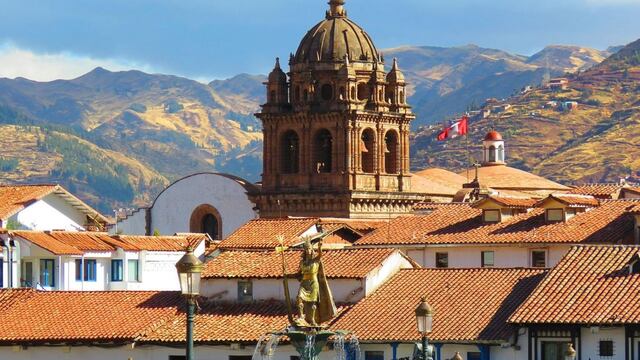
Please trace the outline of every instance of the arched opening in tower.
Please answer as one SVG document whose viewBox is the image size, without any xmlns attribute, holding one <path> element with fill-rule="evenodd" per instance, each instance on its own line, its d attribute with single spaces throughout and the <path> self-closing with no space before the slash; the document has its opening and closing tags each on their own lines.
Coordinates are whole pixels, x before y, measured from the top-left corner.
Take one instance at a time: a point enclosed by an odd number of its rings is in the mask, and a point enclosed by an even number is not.
<svg viewBox="0 0 640 360">
<path fill-rule="evenodd" d="M 399 146 L 398 135 L 396 131 L 391 130 L 386 133 L 385 138 L 385 151 L 384 155 L 385 163 L 385 172 L 389 174 L 395 174 L 399 172 L 398 161 L 398 150 Z"/>
<path fill-rule="evenodd" d="M 374 173 L 375 153 L 375 134 L 373 130 L 367 127 L 362 133 L 360 151 L 361 149 L 362 171 L 366 173 Z"/>
<path fill-rule="evenodd" d="M 491 145 L 489 148 L 489 162 L 496 162 L 496 150 L 495 146 Z"/>
<path fill-rule="evenodd" d="M 317 173 L 328 173 L 332 172 L 332 149 L 333 141 L 331 133 L 326 129 L 322 129 L 317 131 L 314 139 L 314 163 L 315 169 Z"/>
<path fill-rule="evenodd" d="M 283 134 L 281 146 L 281 172 L 284 174 L 293 174 L 299 172 L 300 143 L 298 134 L 294 130 L 289 130 Z"/>
<path fill-rule="evenodd" d="M 505 161 L 504 148 L 503 144 L 498 147 L 498 161 L 503 162 Z"/>
</svg>

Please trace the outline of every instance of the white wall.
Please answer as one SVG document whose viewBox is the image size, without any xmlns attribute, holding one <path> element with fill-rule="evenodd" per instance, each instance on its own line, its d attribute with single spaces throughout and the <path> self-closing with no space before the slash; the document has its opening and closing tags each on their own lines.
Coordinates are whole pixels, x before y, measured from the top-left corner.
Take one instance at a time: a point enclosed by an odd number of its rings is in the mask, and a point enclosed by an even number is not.
<svg viewBox="0 0 640 360">
<path fill-rule="evenodd" d="M 117 227 L 111 227 L 110 232 L 115 233 L 123 234 L 132 235 L 146 235 L 146 208 L 140 208 L 126 218 L 118 221 Z"/>
<path fill-rule="evenodd" d="M 590 359 L 594 360 L 599 359 L 612 359 L 611 357 L 600 357 L 598 352 L 599 348 L 599 341 L 613 340 L 614 355 L 613 359 L 624 359 L 625 353 L 625 334 L 624 327 L 605 328 L 599 327 L 592 332 L 591 328 L 581 328 L 581 337 L 582 343 L 581 347 L 582 353 L 582 359 Z M 638 352 L 638 348 L 636 344 L 636 355 Z M 638 339 L 635 339 L 637 343 Z"/>
<path fill-rule="evenodd" d="M 71 231 L 80 230 L 84 230 L 84 225 L 86 221 L 86 216 L 77 210 L 67 201 L 55 194 L 49 194 L 42 199 L 33 203 L 9 219 L 19 222 L 25 229 L 34 230 L 67 230 Z"/>
<path fill-rule="evenodd" d="M 235 180 L 218 174 L 203 173 L 186 177 L 176 182 L 164 190 L 156 199 L 151 209 L 151 225 L 150 229 L 152 233 L 157 230 L 163 235 L 170 235 L 181 232 L 190 232 L 190 218 L 194 210 L 200 205 L 207 204 L 217 209 L 222 219 L 222 234 L 224 239 L 238 228 L 257 216 L 254 210 L 255 204 L 249 201 L 245 188 Z M 145 234 L 145 211 L 141 210 L 118 224 L 118 231 L 125 234 Z"/>
<path fill-rule="evenodd" d="M 441 247 L 431 246 L 420 249 L 410 249 L 406 251 L 406 255 L 424 267 L 435 267 L 435 254 L 441 252 L 448 253 L 449 264 L 449 268 L 474 268 L 481 267 L 481 253 L 484 251 L 494 251 L 494 267 L 501 268 L 526 267 L 531 267 L 531 251 L 536 250 L 543 250 L 547 252 L 547 267 L 554 267 L 559 261 L 570 249 L 570 245 L 528 246 L 488 246 L 466 245 L 451 246 Z"/>
<path fill-rule="evenodd" d="M 206 297 L 210 297 L 216 295 L 221 295 L 216 300 L 231 301 L 238 301 L 237 285 L 238 281 L 248 279 L 203 279 L 201 285 L 201 294 Z M 357 279 L 329 279 L 329 283 L 335 302 L 356 302 L 364 297 L 364 289 L 361 280 Z M 252 279 L 253 297 L 254 300 L 268 300 L 272 299 L 281 300 L 285 299 L 284 292 L 284 288 L 282 279 Z M 295 279 L 289 279 L 289 289 L 292 300 L 296 298 L 299 287 L 299 282 Z M 361 292 L 357 290 L 363 288 Z"/>
<path fill-rule="evenodd" d="M 405 269 L 414 267 L 399 251 L 397 251 L 384 260 L 382 264 L 368 274 L 365 280 L 365 290 L 362 296 L 368 296 L 373 293 L 376 289 L 384 283 L 401 269 Z"/>
</svg>

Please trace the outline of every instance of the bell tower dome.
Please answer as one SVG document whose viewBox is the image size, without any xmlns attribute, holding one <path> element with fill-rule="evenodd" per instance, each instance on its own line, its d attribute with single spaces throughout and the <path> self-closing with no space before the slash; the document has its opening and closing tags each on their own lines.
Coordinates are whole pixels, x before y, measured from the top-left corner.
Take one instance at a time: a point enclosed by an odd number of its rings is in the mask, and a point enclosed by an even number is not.
<svg viewBox="0 0 640 360">
<path fill-rule="evenodd" d="M 330 0 L 324 19 L 311 28 L 302 39 L 295 53 L 290 55 L 289 72 L 285 74 L 278 61 L 267 82 L 267 102 L 256 116 L 263 121 L 264 147 L 262 190 L 252 195 L 262 217 L 293 216 L 331 216 L 359 218 L 382 218 L 411 212 L 413 204 L 422 200 L 422 195 L 411 192 L 411 175 L 409 171 L 409 124 L 415 117 L 405 99 L 405 81 L 396 61 L 388 74 L 385 70 L 384 58 L 377 50 L 370 36 L 359 26 L 348 18 L 344 0 Z"/>
<path fill-rule="evenodd" d="M 505 165 L 505 144 L 501 134 L 496 131 L 492 131 L 488 132 L 483 141 L 483 166 L 500 165 Z"/>
</svg>

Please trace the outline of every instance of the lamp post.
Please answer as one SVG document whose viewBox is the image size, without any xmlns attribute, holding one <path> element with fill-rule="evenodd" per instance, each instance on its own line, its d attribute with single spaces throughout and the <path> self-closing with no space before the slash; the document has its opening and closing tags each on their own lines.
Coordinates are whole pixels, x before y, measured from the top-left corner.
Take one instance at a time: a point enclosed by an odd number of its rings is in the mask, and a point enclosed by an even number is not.
<svg viewBox="0 0 640 360">
<path fill-rule="evenodd" d="M 194 254 L 192 248 L 188 248 L 184 256 L 176 263 L 176 267 L 179 277 L 181 291 L 187 302 L 187 317 L 186 340 L 186 360 L 193 360 L 193 326 L 196 302 L 196 298 L 199 294 L 199 289 L 201 274 L 203 268 L 203 264 Z"/>
<path fill-rule="evenodd" d="M 428 352 L 428 340 L 427 335 L 432 331 L 433 311 L 431 307 L 427 302 L 424 296 L 415 311 L 417 323 L 418 330 L 421 334 L 422 338 L 422 356 L 423 360 L 429 360 L 427 356 Z"/>
</svg>

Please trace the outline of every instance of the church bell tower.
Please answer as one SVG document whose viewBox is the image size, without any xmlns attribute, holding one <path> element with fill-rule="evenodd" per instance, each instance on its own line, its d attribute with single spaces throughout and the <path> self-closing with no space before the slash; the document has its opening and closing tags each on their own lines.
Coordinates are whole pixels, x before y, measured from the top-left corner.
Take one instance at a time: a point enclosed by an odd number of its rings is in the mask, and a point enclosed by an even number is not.
<svg viewBox="0 0 640 360">
<path fill-rule="evenodd" d="M 289 61 L 289 73 L 285 74 L 278 59 L 267 81 L 267 102 L 256 116 L 262 120 L 264 139 L 262 191 L 251 195 L 259 210 L 261 217 L 306 216 L 361 218 L 385 218 L 411 212 L 412 206 L 421 200 L 422 196 L 411 191 L 411 175 L 409 171 L 409 139 L 410 123 L 415 117 L 406 101 L 406 85 L 404 77 L 395 58 L 389 73 L 385 72 L 385 61 L 366 32 L 348 18 L 344 0 L 331 0 L 325 19 L 313 27 L 303 38 L 295 54 L 291 54 Z"/>
</svg>

